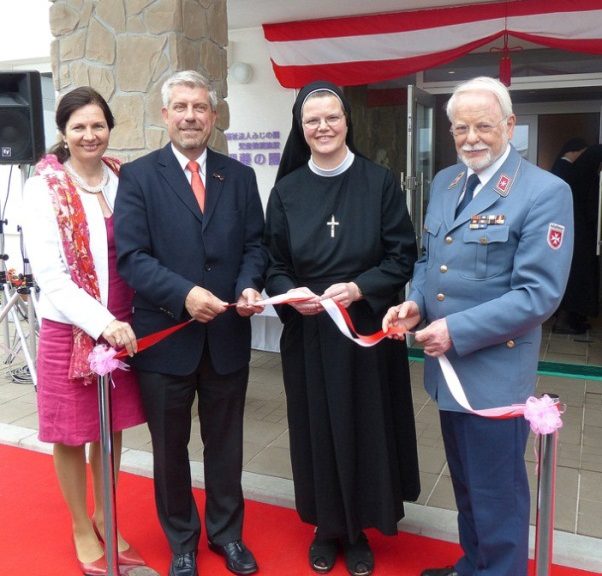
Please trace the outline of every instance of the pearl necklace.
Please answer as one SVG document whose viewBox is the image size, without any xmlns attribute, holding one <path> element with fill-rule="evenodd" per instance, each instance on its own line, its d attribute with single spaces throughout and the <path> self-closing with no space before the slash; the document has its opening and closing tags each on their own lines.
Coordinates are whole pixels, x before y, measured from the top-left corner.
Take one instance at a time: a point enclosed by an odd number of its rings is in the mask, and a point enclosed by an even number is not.
<svg viewBox="0 0 602 576">
<path fill-rule="evenodd" d="M 95 186 L 92 186 L 87 183 L 77 174 L 69 161 L 68 161 L 64 163 L 64 165 L 70 177 L 80 190 L 93 194 L 97 194 L 101 192 L 108 183 L 109 179 L 109 171 L 107 166 L 103 161 L 102 166 L 103 171 L 101 183 Z"/>
</svg>

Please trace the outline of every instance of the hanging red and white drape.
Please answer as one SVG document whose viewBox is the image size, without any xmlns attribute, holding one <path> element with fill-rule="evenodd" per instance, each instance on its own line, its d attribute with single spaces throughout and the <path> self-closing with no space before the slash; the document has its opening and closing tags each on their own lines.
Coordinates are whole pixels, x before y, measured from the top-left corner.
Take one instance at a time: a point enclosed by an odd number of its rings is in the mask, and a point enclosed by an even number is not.
<svg viewBox="0 0 602 576">
<path fill-rule="evenodd" d="M 515 1 L 360 16 L 270 24 L 263 25 L 275 74 L 281 85 L 288 88 L 298 88 L 316 79 L 329 80 L 339 85 L 357 85 L 377 82 L 399 77 L 449 62 L 494 40 L 504 34 L 552 48 L 596 54 L 602 54 L 602 0 L 515 0 Z"/>
</svg>

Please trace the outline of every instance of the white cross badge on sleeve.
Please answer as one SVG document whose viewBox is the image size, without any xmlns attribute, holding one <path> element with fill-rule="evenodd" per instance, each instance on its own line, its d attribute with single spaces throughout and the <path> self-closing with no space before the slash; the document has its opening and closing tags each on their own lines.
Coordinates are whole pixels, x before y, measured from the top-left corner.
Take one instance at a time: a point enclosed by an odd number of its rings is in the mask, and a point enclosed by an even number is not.
<svg viewBox="0 0 602 576">
<path fill-rule="evenodd" d="M 548 228 L 547 241 L 548 245 L 554 250 L 558 250 L 562 245 L 564 235 L 565 227 L 562 225 L 554 223 L 550 223 Z"/>
</svg>

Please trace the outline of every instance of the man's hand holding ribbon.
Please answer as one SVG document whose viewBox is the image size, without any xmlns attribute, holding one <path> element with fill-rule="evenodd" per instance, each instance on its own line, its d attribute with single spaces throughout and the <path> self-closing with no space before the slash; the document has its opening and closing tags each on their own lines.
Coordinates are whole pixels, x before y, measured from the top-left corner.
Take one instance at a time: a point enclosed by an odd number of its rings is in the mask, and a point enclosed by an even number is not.
<svg viewBox="0 0 602 576">
<path fill-rule="evenodd" d="M 421 315 L 418 305 L 413 301 L 407 301 L 397 306 L 390 308 L 384 317 L 382 323 L 382 330 L 389 338 L 401 340 L 405 339 L 405 334 L 421 322 Z M 424 352 L 429 355 L 435 357 L 443 355 L 446 351 L 450 349 L 452 344 L 447 325 L 446 318 L 436 320 L 423 329 L 415 332 L 415 338 L 417 342 L 423 344 Z M 392 327 L 405 329 L 405 332 L 388 334 Z"/>
<path fill-rule="evenodd" d="M 223 312 L 227 309 L 228 303 L 221 300 L 209 291 L 199 286 L 196 286 L 191 289 L 186 298 L 185 303 L 185 307 L 191 317 L 199 322 L 206 323 L 214 319 L 219 314 Z"/>
<path fill-rule="evenodd" d="M 252 288 L 246 288 L 241 294 L 236 304 L 236 309 L 238 314 L 243 317 L 248 317 L 254 314 L 263 312 L 264 306 L 255 304 L 261 300 L 261 294 L 256 290 Z"/>
</svg>

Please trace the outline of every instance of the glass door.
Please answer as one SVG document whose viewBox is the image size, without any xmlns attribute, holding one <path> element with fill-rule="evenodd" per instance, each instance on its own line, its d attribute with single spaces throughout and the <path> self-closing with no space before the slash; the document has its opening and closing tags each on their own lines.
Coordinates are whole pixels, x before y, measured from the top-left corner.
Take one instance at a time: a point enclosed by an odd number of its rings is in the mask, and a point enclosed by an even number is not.
<svg viewBox="0 0 602 576">
<path fill-rule="evenodd" d="M 435 97 L 428 93 L 410 84 L 408 88 L 407 121 L 407 156 L 405 185 L 408 207 L 416 233 L 418 246 L 421 246 L 424 216 L 429 198 L 430 187 L 434 173 L 434 115 Z"/>
</svg>

